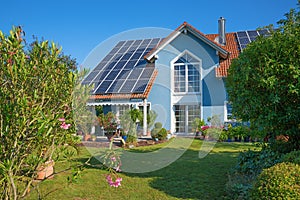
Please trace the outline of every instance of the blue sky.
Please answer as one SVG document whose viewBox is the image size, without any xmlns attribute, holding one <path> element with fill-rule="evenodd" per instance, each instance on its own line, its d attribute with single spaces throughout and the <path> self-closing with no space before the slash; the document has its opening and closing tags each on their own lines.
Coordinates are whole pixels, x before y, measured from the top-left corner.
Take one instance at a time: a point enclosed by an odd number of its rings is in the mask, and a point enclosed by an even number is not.
<svg viewBox="0 0 300 200">
<path fill-rule="evenodd" d="M 63 47 L 63 51 L 76 59 L 80 65 L 96 46 L 110 37 L 124 31 L 138 28 L 149 27 L 159 27 L 173 30 L 185 21 L 189 23 L 205 34 L 212 33 L 217 33 L 217 21 L 220 16 L 226 17 L 226 32 L 232 32 L 243 30 L 249 30 L 266 25 L 275 24 L 279 20 L 292 8 L 296 8 L 297 0 L 253 0 L 249 1 L 237 0 L 209 0 L 174 0 L 170 1 L 160 0 L 122 0 L 53 0 L 49 1 L 33 0 L 12 0 L 1 2 L 0 23 L 0 30 L 7 34 L 13 25 L 21 25 L 26 33 L 26 38 L 29 42 L 34 35 L 41 39 L 42 38 L 53 41 Z"/>
</svg>

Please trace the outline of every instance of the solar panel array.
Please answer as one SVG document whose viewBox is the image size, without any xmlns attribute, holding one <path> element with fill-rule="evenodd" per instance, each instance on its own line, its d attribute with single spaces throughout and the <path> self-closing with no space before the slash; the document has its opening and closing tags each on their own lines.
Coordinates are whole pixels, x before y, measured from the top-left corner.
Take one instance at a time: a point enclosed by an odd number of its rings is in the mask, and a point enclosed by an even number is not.
<svg viewBox="0 0 300 200">
<path fill-rule="evenodd" d="M 266 29 L 262 29 L 264 30 L 252 31 L 240 31 L 236 33 L 237 39 L 237 40 L 239 47 L 240 51 L 242 51 L 249 43 L 254 41 L 258 36 L 263 35 L 261 36 L 266 36 L 270 34 L 270 32 Z"/>
<path fill-rule="evenodd" d="M 153 38 L 155 39 L 134 40 L 122 41 L 117 44 L 87 76 L 83 81 L 82 84 L 94 84 L 95 88 L 92 92 L 94 94 L 107 94 L 122 93 L 126 94 L 131 93 L 144 93 L 154 72 L 154 65 L 148 63 L 144 60 L 144 56 L 159 43 L 163 39 L 159 38 Z"/>
</svg>

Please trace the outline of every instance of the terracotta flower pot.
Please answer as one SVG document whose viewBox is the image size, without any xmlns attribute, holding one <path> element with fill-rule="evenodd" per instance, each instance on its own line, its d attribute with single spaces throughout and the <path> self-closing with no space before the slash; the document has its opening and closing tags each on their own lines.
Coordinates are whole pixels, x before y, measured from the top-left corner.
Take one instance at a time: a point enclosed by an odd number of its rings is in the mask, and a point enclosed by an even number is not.
<svg viewBox="0 0 300 200">
<path fill-rule="evenodd" d="M 43 180 L 47 178 L 53 178 L 54 174 L 53 176 L 54 170 L 54 166 L 55 162 L 52 160 L 45 162 L 44 164 L 37 168 L 37 178 L 35 179 L 39 180 Z"/>
<path fill-rule="evenodd" d="M 91 135 L 90 134 L 86 134 L 83 136 L 83 140 L 86 141 L 90 140 L 91 139 Z"/>
</svg>

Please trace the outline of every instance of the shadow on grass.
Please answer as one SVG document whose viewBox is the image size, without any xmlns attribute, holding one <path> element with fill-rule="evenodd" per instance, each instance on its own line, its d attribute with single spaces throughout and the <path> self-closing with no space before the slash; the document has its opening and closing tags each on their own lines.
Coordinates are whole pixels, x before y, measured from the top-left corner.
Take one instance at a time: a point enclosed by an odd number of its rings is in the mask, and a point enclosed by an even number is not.
<svg viewBox="0 0 300 200">
<path fill-rule="evenodd" d="M 153 188 L 163 192 L 175 198 L 192 199 L 221 199 L 225 194 L 225 185 L 228 179 L 227 180 L 228 173 L 235 163 L 238 152 L 225 152 L 211 153 L 202 159 L 197 158 L 199 151 L 188 149 L 181 157 L 171 164 L 166 167 L 156 171 L 140 174 L 136 174 L 126 173 L 127 176 L 145 178 L 151 178 L 149 185 Z"/>
</svg>

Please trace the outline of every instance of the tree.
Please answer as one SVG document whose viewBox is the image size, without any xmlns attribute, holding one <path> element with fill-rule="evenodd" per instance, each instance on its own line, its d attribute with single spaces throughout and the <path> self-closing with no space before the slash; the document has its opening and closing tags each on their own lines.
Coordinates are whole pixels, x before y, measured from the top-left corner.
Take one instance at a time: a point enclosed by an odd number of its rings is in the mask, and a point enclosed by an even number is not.
<svg viewBox="0 0 300 200">
<path fill-rule="evenodd" d="M 275 30 L 271 30 L 271 34 L 266 37 L 260 36 L 253 42 L 247 46 L 237 59 L 232 62 L 226 82 L 226 85 L 230 101 L 232 102 L 234 115 L 245 121 L 249 121 L 259 129 L 277 135 L 284 134 L 289 136 L 288 146 L 292 149 L 300 149 L 300 42 L 300 15 L 298 6 L 298 10 L 292 9 L 285 15 L 285 19 L 278 21 L 279 28 Z"/>
<path fill-rule="evenodd" d="M 74 126 L 72 103 L 75 79 L 74 66 L 75 61 L 66 56 L 61 53 L 61 49 L 54 44 L 47 41 L 34 41 L 29 48 L 26 47 L 23 39 L 22 28 L 18 27 L 12 29 L 9 35 L 5 36 L 0 30 L 0 145 L 0 199 L 18 199 L 25 196 L 32 186 L 33 182 L 37 175 L 37 171 L 42 164 L 53 159 L 54 152 L 59 148 L 63 148 L 67 144 L 75 147 Z"/>
</svg>

